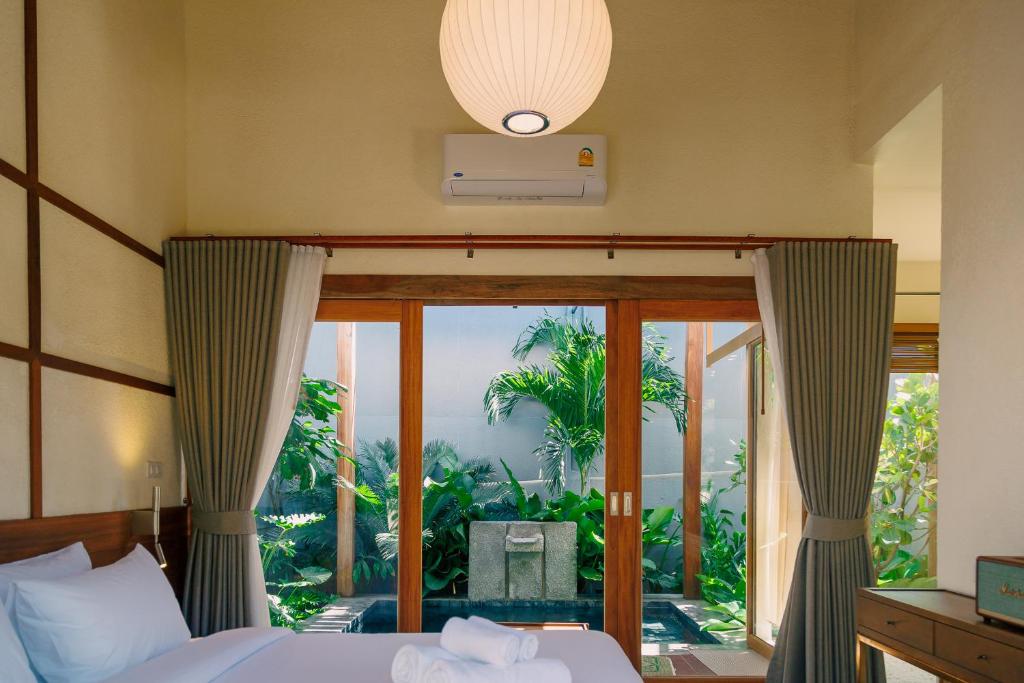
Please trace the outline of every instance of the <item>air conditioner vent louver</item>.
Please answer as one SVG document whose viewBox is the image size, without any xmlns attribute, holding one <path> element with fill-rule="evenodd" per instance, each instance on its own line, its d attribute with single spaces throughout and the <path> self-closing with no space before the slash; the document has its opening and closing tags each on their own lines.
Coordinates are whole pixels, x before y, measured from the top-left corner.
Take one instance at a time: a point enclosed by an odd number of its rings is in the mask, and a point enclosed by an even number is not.
<svg viewBox="0 0 1024 683">
<path fill-rule="evenodd" d="M 534 204 L 545 205 L 602 205 L 606 194 L 606 143 L 603 135 L 554 135 L 533 139 L 519 139 L 498 135 L 446 135 L 444 141 L 444 180 L 442 184 L 442 197 L 447 204 L 494 205 Z"/>
</svg>

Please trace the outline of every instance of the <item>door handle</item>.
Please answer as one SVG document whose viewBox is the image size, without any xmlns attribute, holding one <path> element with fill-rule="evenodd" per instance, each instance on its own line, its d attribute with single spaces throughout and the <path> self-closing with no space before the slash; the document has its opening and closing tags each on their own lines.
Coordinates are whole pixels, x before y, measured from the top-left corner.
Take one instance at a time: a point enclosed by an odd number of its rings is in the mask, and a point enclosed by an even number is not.
<svg viewBox="0 0 1024 683">
<path fill-rule="evenodd" d="M 619 516 L 619 496 L 618 492 L 609 492 L 609 516 Z"/>
<path fill-rule="evenodd" d="M 632 516 L 633 512 L 632 496 L 632 492 L 623 492 L 623 516 Z"/>
</svg>

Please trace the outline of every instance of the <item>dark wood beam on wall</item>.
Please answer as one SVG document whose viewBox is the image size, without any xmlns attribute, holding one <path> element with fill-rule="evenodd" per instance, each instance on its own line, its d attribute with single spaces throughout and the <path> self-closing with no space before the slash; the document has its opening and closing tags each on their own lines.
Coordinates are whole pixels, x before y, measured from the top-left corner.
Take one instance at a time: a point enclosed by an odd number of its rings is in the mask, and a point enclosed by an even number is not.
<svg viewBox="0 0 1024 683">
<path fill-rule="evenodd" d="M 30 515 L 35 519 L 43 516 L 42 487 L 42 409 L 41 366 L 39 355 L 41 351 L 41 276 L 40 213 L 38 187 L 39 171 L 38 154 L 39 138 L 38 134 L 37 11 L 36 0 L 24 0 L 24 39 L 26 150 L 26 163 L 27 221 L 27 271 L 29 350 L 31 357 L 29 364 L 29 404 Z"/>
<path fill-rule="evenodd" d="M 42 353 L 38 356 L 42 367 L 59 370 L 75 374 L 103 380 L 172 397 L 176 394 L 174 387 L 142 378 L 54 355 Z"/>
<path fill-rule="evenodd" d="M 551 300 L 603 302 L 612 299 L 645 299 L 702 300 L 706 301 L 743 300 L 756 302 L 753 277 L 627 276 L 529 276 L 509 275 L 475 276 L 425 275 L 325 275 L 322 282 L 321 299 L 413 299 L 436 303 L 464 303 L 468 301 L 513 302 Z"/>
<path fill-rule="evenodd" d="M 150 261 L 160 267 L 164 267 L 164 259 L 162 255 L 125 233 L 46 185 L 40 183 L 37 188 L 39 197 L 85 224 Z"/>
</svg>

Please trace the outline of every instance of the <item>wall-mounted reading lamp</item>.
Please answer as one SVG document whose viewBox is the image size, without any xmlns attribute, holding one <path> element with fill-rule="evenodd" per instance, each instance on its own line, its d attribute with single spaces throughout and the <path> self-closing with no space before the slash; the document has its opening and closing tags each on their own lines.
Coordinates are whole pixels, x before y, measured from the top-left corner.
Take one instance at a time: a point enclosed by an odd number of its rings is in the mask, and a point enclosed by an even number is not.
<svg viewBox="0 0 1024 683">
<path fill-rule="evenodd" d="M 153 504 L 151 510 L 136 510 L 132 512 L 132 534 L 138 536 L 153 536 L 156 558 L 161 568 L 167 568 L 167 562 L 159 542 L 160 524 L 160 486 L 153 486 Z"/>
</svg>

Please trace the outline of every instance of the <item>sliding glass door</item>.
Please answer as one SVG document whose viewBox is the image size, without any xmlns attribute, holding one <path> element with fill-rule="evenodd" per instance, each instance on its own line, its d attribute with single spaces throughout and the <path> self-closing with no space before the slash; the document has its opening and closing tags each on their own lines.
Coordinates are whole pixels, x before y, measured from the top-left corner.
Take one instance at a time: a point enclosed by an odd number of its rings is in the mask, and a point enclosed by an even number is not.
<svg viewBox="0 0 1024 683">
<path fill-rule="evenodd" d="M 259 537 L 273 623 L 302 630 L 392 632 L 399 628 L 398 598 L 400 574 L 406 564 L 399 540 L 403 517 L 400 500 L 402 426 L 401 389 L 403 310 L 401 303 L 327 302 L 322 303 L 311 333 L 297 405 L 286 440 L 257 509 Z"/>
<path fill-rule="evenodd" d="M 284 623 L 307 629 L 371 632 L 439 630 L 448 617 L 478 614 L 526 628 L 601 629 L 614 636 L 644 675 L 755 675 L 764 662 L 747 650 L 748 631 L 763 628 L 746 616 L 759 610 L 769 634 L 773 627 L 771 607 L 748 602 L 755 563 L 773 561 L 747 551 L 748 527 L 764 538 L 769 521 L 754 515 L 747 484 L 759 467 L 772 471 L 762 447 L 778 435 L 772 404 L 762 416 L 754 406 L 763 389 L 754 301 L 696 302 L 613 300 L 584 305 L 523 303 L 457 305 L 368 300 L 322 302 L 309 351 L 304 388 L 293 429 L 308 440 L 308 463 L 286 447 L 278 464 L 281 477 L 261 507 L 269 585 Z M 750 485 L 767 498 L 778 475 Z"/>
<path fill-rule="evenodd" d="M 761 337 L 755 309 L 717 311 L 712 304 L 694 308 L 682 301 L 639 305 L 639 319 L 628 329 L 637 346 L 631 363 L 639 363 L 639 376 L 621 390 L 635 392 L 638 398 L 628 409 L 639 413 L 639 481 L 633 478 L 632 503 L 641 543 L 636 559 L 636 579 L 642 588 L 639 633 L 640 665 L 645 677 L 703 677 L 763 675 L 767 661 L 748 647 L 748 525 L 753 517 L 748 494 L 748 451 L 753 425 L 750 414 L 752 390 L 749 372 L 750 345 Z"/>
<path fill-rule="evenodd" d="M 422 630 L 438 632 L 449 617 L 476 615 L 527 628 L 573 628 L 601 630 L 604 625 L 605 352 L 605 310 L 603 306 L 449 305 L 425 307 L 423 316 L 422 587 Z"/>
</svg>

